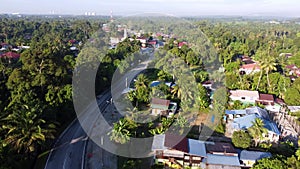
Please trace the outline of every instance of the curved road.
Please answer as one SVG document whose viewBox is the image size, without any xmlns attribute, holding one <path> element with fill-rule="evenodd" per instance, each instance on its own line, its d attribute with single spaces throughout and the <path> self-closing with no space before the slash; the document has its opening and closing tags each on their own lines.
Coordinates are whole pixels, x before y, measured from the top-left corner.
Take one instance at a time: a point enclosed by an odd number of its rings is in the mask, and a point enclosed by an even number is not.
<svg viewBox="0 0 300 169">
<path fill-rule="evenodd" d="M 56 142 L 48 157 L 45 167 L 45 169 L 80 169 L 84 168 L 85 156 L 86 152 L 85 151 L 88 138 L 86 133 L 82 128 L 80 123 L 76 118 L 61 135 Z M 95 117 L 98 115 L 94 113 L 95 107 L 89 106 L 85 111 L 81 117 L 84 123 L 94 124 L 90 122 L 95 122 Z M 110 92 L 106 92 L 105 94 L 100 96 L 97 101 L 99 103 L 99 107 L 101 111 L 106 109 L 110 105 L 105 102 L 111 98 Z"/>
<path fill-rule="evenodd" d="M 95 145 L 90 141 L 77 118 L 68 127 L 60 136 L 56 142 L 49 155 L 44 169 L 79 169 L 90 168 L 92 169 L 97 168 L 101 169 L 105 162 L 112 160 L 112 161 L 108 163 L 115 163 L 113 164 L 105 164 L 108 166 L 115 166 L 109 168 L 116 168 L 116 157 L 114 160 L 110 159 L 109 155 L 103 155 L 103 151 L 99 146 Z M 126 81 L 135 77 L 137 73 L 144 69 L 148 66 L 149 61 L 153 59 L 153 55 L 146 61 L 141 63 L 135 68 L 129 72 L 118 81 L 114 87 L 114 92 L 121 94 L 126 87 Z M 92 106 L 92 104 L 87 107 L 80 117 L 79 116 L 81 122 L 89 124 L 92 127 L 88 130 L 91 132 L 96 122 L 99 115 L 95 110 L 97 107 Z M 92 149 L 96 149 L 99 153 L 100 150 L 102 155 L 108 157 L 100 157 L 101 164 L 99 165 L 99 161 L 94 163 L 89 160 L 85 158 L 87 153 L 86 150 L 88 143 L 94 145 Z M 98 106 L 101 112 L 105 112 L 105 109 L 109 108 L 110 105 L 107 101 L 111 100 L 111 95 L 110 91 L 106 91 L 101 95 L 97 97 Z M 93 164 L 86 164 L 86 162 L 92 163 Z"/>
</svg>

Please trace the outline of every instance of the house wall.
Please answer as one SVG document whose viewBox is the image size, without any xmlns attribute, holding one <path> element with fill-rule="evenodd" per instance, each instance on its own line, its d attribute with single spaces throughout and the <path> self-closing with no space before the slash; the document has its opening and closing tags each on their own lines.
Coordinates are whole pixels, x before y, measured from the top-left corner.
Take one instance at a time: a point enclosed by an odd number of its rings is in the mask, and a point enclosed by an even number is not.
<svg viewBox="0 0 300 169">
<path fill-rule="evenodd" d="M 156 116 L 161 114 L 161 110 L 159 109 L 152 109 L 152 115 Z"/>
<path fill-rule="evenodd" d="M 265 135 L 264 137 L 266 141 L 275 142 L 275 143 L 279 141 L 279 135 L 278 135 L 275 133 L 271 131 L 268 131 L 268 133 L 267 138 Z"/>
<path fill-rule="evenodd" d="M 230 96 L 231 100 L 236 101 L 234 100 L 238 100 L 242 102 L 247 102 L 255 104 L 255 103 L 258 98 L 252 97 L 240 97 Z"/>
<path fill-rule="evenodd" d="M 207 165 L 206 169 L 240 169 L 242 168 L 237 166 L 233 166 L 219 165 L 214 165 L 210 164 L 208 165 Z"/>
<path fill-rule="evenodd" d="M 248 75 L 251 74 L 253 74 L 261 71 L 258 69 L 253 70 L 245 69 L 240 69 L 240 72 L 243 71 Z"/>
<path fill-rule="evenodd" d="M 250 167 L 252 167 L 255 163 L 257 161 L 249 160 L 240 160 L 243 162 L 243 166 Z"/>
</svg>

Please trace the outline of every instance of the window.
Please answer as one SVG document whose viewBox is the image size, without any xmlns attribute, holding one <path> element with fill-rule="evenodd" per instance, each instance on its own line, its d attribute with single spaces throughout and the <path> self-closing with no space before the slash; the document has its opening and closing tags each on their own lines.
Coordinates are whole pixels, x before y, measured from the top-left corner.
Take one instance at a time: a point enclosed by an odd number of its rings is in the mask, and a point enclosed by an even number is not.
<svg viewBox="0 0 300 169">
<path fill-rule="evenodd" d="M 243 97 L 240 99 L 245 100 L 245 97 Z"/>
</svg>

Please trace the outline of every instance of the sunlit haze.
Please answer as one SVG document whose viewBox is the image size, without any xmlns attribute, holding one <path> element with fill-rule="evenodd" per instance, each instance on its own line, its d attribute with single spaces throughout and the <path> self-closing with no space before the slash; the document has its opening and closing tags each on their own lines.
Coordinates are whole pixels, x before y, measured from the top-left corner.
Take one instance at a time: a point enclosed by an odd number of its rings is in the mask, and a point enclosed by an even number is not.
<svg viewBox="0 0 300 169">
<path fill-rule="evenodd" d="M 10 13 L 33 14 L 66 14 L 83 15 L 88 12 L 97 15 L 109 15 L 112 10 L 114 15 L 128 15 L 136 13 L 149 12 L 169 13 L 179 16 L 188 16 L 211 15 L 230 15 L 253 16 L 271 16 L 294 17 L 300 16 L 299 8 L 300 4 L 300 1 L 296 0 L 221 0 L 88 0 L 84 1 L 80 0 L 25 0 L 0 0 L 1 4 L 0 9 L 0 13 Z"/>
</svg>

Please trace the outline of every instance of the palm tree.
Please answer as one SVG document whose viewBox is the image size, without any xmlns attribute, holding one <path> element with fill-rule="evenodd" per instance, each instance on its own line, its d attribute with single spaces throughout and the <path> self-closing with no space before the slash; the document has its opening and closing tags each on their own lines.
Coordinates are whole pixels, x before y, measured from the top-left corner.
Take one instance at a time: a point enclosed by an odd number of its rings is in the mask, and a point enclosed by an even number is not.
<svg viewBox="0 0 300 169">
<path fill-rule="evenodd" d="M 148 84 L 149 84 L 149 80 L 147 78 L 144 74 L 140 74 L 137 78 L 136 82 L 135 80 L 135 85 L 136 91 L 135 89 L 136 94 L 136 98 L 138 102 L 148 102 L 149 100 L 149 89 L 150 91 Z"/>
<path fill-rule="evenodd" d="M 264 63 L 263 69 L 266 71 L 268 83 L 268 86 L 272 85 L 270 83 L 269 77 L 269 73 L 274 70 L 276 71 L 277 70 L 276 66 L 277 64 L 274 58 L 273 57 L 269 57 L 265 60 L 265 65 Z"/>
<path fill-rule="evenodd" d="M 256 89 L 257 91 L 260 84 L 263 73 L 264 68 L 265 64 L 265 60 L 266 59 L 262 58 L 262 55 L 259 60 L 257 62 L 260 67 L 261 71 L 260 69 L 260 74 Z"/>
<path fill-rule="evenodd" d="M 240 89 L 245 90 L 249 90 L 249 89 L 251 85 L 251 84 L 247 78 L 247 76 L 246 75 L 242 76 L 240 74 L 238 75 L 240 80 L 239 81 L 238 83 L 240 87 Z"/>
<path fill-rule="evenodd" d="M 123 144 L 127 143 L 130 139 L 131 134 L 128 128 L 129 127 L 129 123 L 128 122 L 126 119 L 122 119 L 115 123 L 114 122 L 114 126 L 111 132 L 108 133 L 109 136 L 110 134 L 110 140 L 115 141 L 117 143 Z"/>
<path fill-rule="evenodd" d="M 30 107 L 26 105 L 22 105 L 21 109 L 17 110 L 10 114 L 6 117 L 2 119 L 3 123 L 2 129 L 7 130 L 7 133 L 4 140 L 5 144 L 10 145 L 19 153 L 21 152 L 26 153 L 30 153 L 36 151 L 39 146 L 43 145 L 47 138 L 54 139 L 54 135 L 56 126 L 52 123 L 48 123 L 44 120 L 40 118 L 40 112 L 36 112 L 41 108 L 37 106 Z"/>
<path fill-rule="evenodd" d="M 149 133 L 153 135 L 153 136 L 157 134 L 159 135 L 164 133 L 165 131 L 164 127 L 160 126 L 158 127 L 157 127 L 153 129 L 149 130 Z"/>
<path fill-rule="evenodd" d="M 171 92 L 174 98 L 176 95 L 177 98 L 181 98 L 182 94 L 182 92 L 181 88 L 177 85 L 176 85 L 172 88 Z"/>
<path fill-rule="evenodd" d="M 257 146 L 260 141 L 263 140 L 263 134 L 267 134 L 267 130 L 264 126 L 264 123 L 262 119 L 258 118 L 256 118 L 254 122 L 251 123 L 254 125 L 249 128 L 248 129 L 249 134 L 250 134 L 255 142 L 255 146 Z"/>
<path fill-rule="evenodd" d="M 139 74 L 135 82 L 135 87 L 138 91 L 139 88 L 148 88 L 148 85 L 149 81 L 145 75 L 144 74 L 140 74 L 140 76 Z"/>
</svg>

